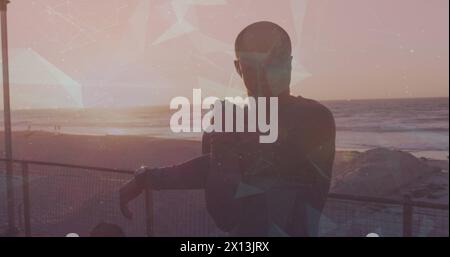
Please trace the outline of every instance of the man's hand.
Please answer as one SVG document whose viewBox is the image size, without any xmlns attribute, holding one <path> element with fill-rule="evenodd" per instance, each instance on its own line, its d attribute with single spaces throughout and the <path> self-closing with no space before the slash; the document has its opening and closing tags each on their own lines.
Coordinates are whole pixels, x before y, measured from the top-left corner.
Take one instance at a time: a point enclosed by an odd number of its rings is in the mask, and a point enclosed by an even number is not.
<svg viewBox="0 0 450 257">
<path fill-rule="evenodd" d="M 132 219 L 133 215 L 131 211 L 129 210 L 128 203 L 136 198 L 140 195 L 143 190 L 136 182 L 134 178 L 121 187 L 120 192 L 120 208 L 122 213 L 126 218 L 131 219 Z"/>
<path fill-rule="evenodd" d="M 128 203 L 136 198 L 141 194 L 144 189 L 145 181 L 138 181 L 141 180 L 146 180 L 146 172 L 147 172 L 145 167 L 140 167 L 136 172 L 136 173 L 135 177 L 124 185 L 120 190 L 120 208 L 122 213 L 126 218 L 131 219 L 133 215 L 132 214 L 128 207 Z"/>
</svg>

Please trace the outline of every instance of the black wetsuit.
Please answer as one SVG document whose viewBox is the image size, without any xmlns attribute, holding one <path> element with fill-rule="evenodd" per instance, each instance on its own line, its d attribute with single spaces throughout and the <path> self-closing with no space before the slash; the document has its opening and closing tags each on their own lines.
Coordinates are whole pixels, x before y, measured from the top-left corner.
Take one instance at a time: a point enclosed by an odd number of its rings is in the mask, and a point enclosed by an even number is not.
<svg viewBox="0 0 450 257">
<path fill-rule="evenodd" d="M 335 125 L 333 116 L 327 108 L 316 101 L 299 97 L 290 97 L 288 101 L 279 104 L 278 140 L 272 144 L 261 144 L 256 141 L 255 133 L 205 133 L 203 137 L 203 156 L 179 165 L 159 169 L 152 173 L 150 185 L 155 189 L 205 189 L 208 210 L 218 226 L 233 236 L 317 236 L 319 220 L 329 190 L 335 151 Z"/>
</svg>

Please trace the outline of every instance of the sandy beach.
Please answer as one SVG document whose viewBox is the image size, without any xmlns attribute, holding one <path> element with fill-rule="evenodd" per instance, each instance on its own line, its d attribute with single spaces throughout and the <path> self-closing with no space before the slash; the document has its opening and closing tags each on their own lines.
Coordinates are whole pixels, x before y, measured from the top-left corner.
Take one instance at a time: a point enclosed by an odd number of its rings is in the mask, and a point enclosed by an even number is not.
<svg viewBox="0 0 450 257">
<path fill-rule="evenodd" d="M 15 159 L 53 162 L 111 168 L 133 170 L 141 165 L 162 166 L 179 163 L 199 155 L 201 150 L 200 141 L 176 140 L 134 136 L 101 136 L 67 135 L 44 132 L 16 132 L 13 136 L 13 154 Z M 399 198 L 406 194 L 423 201 L 448 204 L 448 161 L 419 159 L 403 152 L 378 149 L 363 153 L 354 151 L 337 151 L 334 166 L 331 192 L 392 198 Z M 62 223 L 78 224 L 82 221 L 91 220 L 87 227 L 91 227 L 101 219 L 112 221 L 130 228 L 128 233 L 137 235 L 145 229 L 136 221 L 145 217 L 138 216 L 132 223 L 123 220 L 114 204 L 100 208 L 102 204 L 114 198 L 113 203 L 117 200 L 117 190 L 127 177 L 116 175 L 101 175 L 95 172 L 77 173 L 73 171 L 58 170 L 53 173 L 39 167 L 40 176 L 32 177 L 31 188 L 36 226 L 35 232 L 41 229 L 42 235 L 53 229 L 53 234 L 64 233 L 69 228 L 59 229 Z M 210 228 L 213 224 L 204 210 L 204 203 L 191 199 L 202 199 L 198 192 L 169 191 L 154 193 L 154 200 L 155 219 L 167 220 L 167 222 L 159 222 L 159 226 L 154 228 L 155 233 L 162 235 L 191 235 L 194 228 L 210 235 L 221 235 L 218 231 Z M 192 225 L 189 230 L 185 223 L 189 219 L 204 225 Z M 0 150 L 3 155 L 3 134 L 0 132 Z M 71 193 L 59 194 L 69 187 Z M 70 182 L 66 180 L 68 175 L 72 176 Z M 136 210 L 143 208 L 136 203 Z M 76 229 L 78 225 L 71 225 L 70 228 Z M 94 214 L 104 218 L 93 218 Z M 5 217 L 0 212 L 0 220 Z M 4 203 L 0 203 L 3 210 Z M 448 225 L 448 211 L 446 213 Z"/>
<path fill-rule="evenodd" d="M 134 170 L 143 164 L 152 167 L 158 167 L 180 163 L 196 157 L 201 153 L 201 143 L 193 140 L 165 139 L 152 137 L 107 135 L 103 136 L 74 135 L 32 131 L 30 132 L 14 132 L 13 137 L 13 153 L 14 159 L 61 163 L 110 168 L 115 169 Z M 405 160 L 403 155 L 399 156 L 394 156 L 398 151 L 383 153 L 376 160 L 371 162 L 365 159 L 352 163 L 363 152 L 353 151 L 338 151 L 335 157 L 332 186 L 339 182 L 346 183 L 348 173 L 359 175 L 361 167 L 370 165 L 379 166 L 380 170 L 372 173 L 383 173 L 382 167 L 388 161 L 399 167 L 391 173 L 400 171 L 400 163 L 412 165 L 414 167 L 407 167 L 409 174 L 402 174 L 401 179 L 408 184 L 414 180 L 411 170 L 416 169 L 419 174 L 413 174 L 423 179 L 423 175 L 431 175 L 434 171 L 441 176 L 448 177 L 449 164 L 448 160 L 437 160 L 422 158 L 415 158 L 411 156 Z M 3 156 L 3 133 L 0 133 L 0 151 Z M 358 194 L 363 192 L 346 192 L 349 193 Z M 428 170 L 428 166 L 433 168 Z"/>
<path fill-rule="evenodd" d="M 112 168 L 133 170 L 141 165 L 158 166 L 169 165 L 187 160 L 195 157 L 199 155 L 201 151 L 201 143 L 193 140 L 167 139 L 139 136 L 125 136 L 115 135 L 95 136 L 81 135 L 59 134 L 47 132 L 35 131 L 13 132 L 13 153 L 14 159 L 43 161 Z M 337 150 L 334 165 L 334 174 L 338 174 L 346 163 L 352 160 L 360 152 L 354 151 L 341 151 Z M 448 170 L 449 160 L 438 160 L 428 159 L 427 162 L 432 166 L 440 167 L 445 170 Z M 0 132 L 0 153 L 4 155 L 3 132 Z"/>
</svg>

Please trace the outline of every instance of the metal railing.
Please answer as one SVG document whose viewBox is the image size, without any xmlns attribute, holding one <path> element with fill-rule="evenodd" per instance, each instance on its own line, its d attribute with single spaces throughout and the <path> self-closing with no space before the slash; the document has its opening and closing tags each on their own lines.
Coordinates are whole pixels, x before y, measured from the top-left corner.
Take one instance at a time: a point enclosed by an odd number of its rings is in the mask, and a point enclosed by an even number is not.
<svg viewBox="0 0 450 257">
<path fill-rule="evenodd" d="M 74 204 L 83 207 L 84 202 L 90 200 L 90 195 L 97 195 L 101 194 L 105 191 L 117 191 L 120 186 L 133 175 L 134 171 L 97 167 L 36 161 L 16 160 L 12 160 L 16 199 L 16 208 L 20 209 L 17 211 L 16 220 L 19 220 L 20 230 L 24 236 L 31 236 L 36 234 L 32 232 L 32 224 L 40 223 L 46 224 L 36 220 L 49 218 L 51 220 L 63 215 L 60 212 L 65 210 L 50 210 L 48 204 L 44 203 L 54 201 L 56 205 L 55 197 L 66 198 L 61 200 L 64 202 L 63 208 L 73 209 Z M 145 223 L 145 230 L 132 233 L 135 235 L 143 235 L 152 236 L 153 213 L 152 204 L 152 190 L 145 190 L 140 205 L 143 208 L 138 208 L 139 223 L 135 227 Z M 118 196 L 113 199 L 103 199 L 98 201 L 103 205 L 101 208 L 107 208 L 114 211 L 116 207 L 115 216 L 126 225 L 126 219 L 122 218 L 118 210 Z M 75 203 L 70 203 L 70 194 L 78 195 L 82 194 L 85 195 L 77 199 L 73 199 Z M 103 184 L 101 185 L 88 185 L 96 182 L 88 181 L 93 178 Z M 52 233 L 48 230 L 48 235 L 66 235 L 61 233 Z M 6 164 L 7 160 L 0 158 L 0 163 Z M 38 184 L 35 189 L 29 187 L 34 183 Z M 47 235 L 46 231 L 38 233 L 37 235 Z M 108 221 L 99 217 L 98 222 Z M 84 228 L 84 234 L 89 234 L 87 228 Z M 0 200 L 0 211 L 2 208 L 1 203 L 3 199 Z M 60 188 L 54 188 L 58 183 Z M 78 220 L 73 223 L 83 223 Z M 87 210 L 92 212 L 92 207 Z M 50 191 L 47 195 L 44 191 Z M 53 214 L 48 216 L 46 212 Z M 95 226 L 93 222 L 90 227 Z M 0 214 L 0 224 L 2 222 Z M 78 172 L 73 173 L 74 169 Z M 36 218 L 36 215 L 41 217 Z"/>
<path fill-rule="evenodd" d="M 19 223 L 24 236 L 45 235 L 62 235 L 63 231 L 59 233 L 52 231 L 70 224 L 67 229 L 83 230 L 85 235 L 96 222 L 113 220 L 128 229 L 128 234 L 136 236 L 175 235 L 189 236 L 210 235 L 216 236 L 225 235 L 216 228 L 206 213 L 203 198 L 199 192 L 184 193 L 174 192 L 165 194 L 160 192 L 145 191 L 140 202 L 134 204 L 138 218 L 132 223 L 121 216 L 117 199 L 111 196 L 132 175 L 134 171 L 107 168 L 25 160 L 12 160 L 13 168 L 19 167 L 21 176 L 15 176 L 15 191 L 21 200 L 17 211 Z M 417 201 L 406 197 L 401 200 L 330 193 L 325 210 L 328 220 L 321 222 L 321 235 L 328 236 L 339 235 L 348 236 L 361 235 L 379 229 L 387 231 L 383 226 L 391 230 L 381 234 L 407 237 L 421 235 L 448 236 L 448 205 Z M 155 216 L 167 222 L 158 222 L 159 228 L 155 231 Z M 425 232 L 421 231 L 422 223 L 427 224 Z M 415 211 L 420 209 L 427 210 L 426 214 Z M 6 222 L 0 214 L 0 225 Z M 68 169 L 80 171 L 75 174 L 67 171 Z M 2 209 L 1 201 L 6 203 L 6 199 L 0 199 L 0 212 Z M 67 193 L 79 196 L 68 198 Z M 0 163 L 5 164 L 8 160 L 0 159 Z M 94 185 L 91 189 L 88 184 Z M 34 169 L 30 170 L 31 165 Z"/>
</svg>

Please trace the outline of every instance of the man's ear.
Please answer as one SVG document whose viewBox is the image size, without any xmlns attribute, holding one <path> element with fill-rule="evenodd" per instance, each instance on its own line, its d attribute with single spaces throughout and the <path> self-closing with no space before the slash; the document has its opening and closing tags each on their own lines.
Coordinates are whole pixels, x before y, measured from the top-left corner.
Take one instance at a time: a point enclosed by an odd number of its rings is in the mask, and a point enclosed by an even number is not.
<svg viewBox="0 0 450 257">
<path fill-rule="evenodd" d="M 239 75 L 242 79 L 242 72 L 239 61 L 237 60 L 235 60 L 234 63 L 236 71 Z"/>
</svg>

